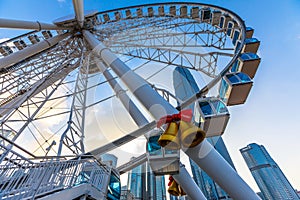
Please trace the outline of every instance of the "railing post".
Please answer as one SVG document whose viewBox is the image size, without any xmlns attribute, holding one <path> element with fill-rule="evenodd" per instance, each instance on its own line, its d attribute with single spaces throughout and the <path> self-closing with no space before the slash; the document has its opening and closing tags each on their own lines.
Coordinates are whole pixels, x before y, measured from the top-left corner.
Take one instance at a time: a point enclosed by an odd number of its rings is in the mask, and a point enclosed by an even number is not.
<svg viewBox="0 0 300 200">
<path fill-rule="evenodd" d="M 82 165 L 85 163 L 81 163 L 81 157 L 79 157 L 77 161 L 77 163 L 72 176 L 71 178 L 69 187 L 73 185 L 74 178 L 79 165 L 81 164 Z"/>
<path fill-rule="evenodd" d="M 42 166 L 44 164 L 45 166 L 43 170 L 42 175 L 40 180 L 38 180 L 38 183 L 34 189 L 33 188 L 32 200 L 36 199 L 34 198 L 37 193 L 38 190 L 42 182 L 45 175 L 46 175 L 46 170 L 47 172 L 46 167 L 46 165 L 47 163 L 41 163 Z"/>
</svg>

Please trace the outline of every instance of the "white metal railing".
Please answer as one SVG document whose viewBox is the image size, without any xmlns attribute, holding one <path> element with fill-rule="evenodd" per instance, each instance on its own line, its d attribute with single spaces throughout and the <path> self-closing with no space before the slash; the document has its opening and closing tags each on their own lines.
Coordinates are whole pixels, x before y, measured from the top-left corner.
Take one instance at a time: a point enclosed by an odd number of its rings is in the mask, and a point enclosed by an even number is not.
<svg viewBox="0 0 300 200">
<path fill-rule="evenodd" d="M 109 181 L 110 173 L 111 169 L 97 161 L 95 158 L 80 158 L 66 161 L 56 161 L 52 160 L 39 163 L 26 163 L 22 166 L 18 166 L 7 163 L 0 165 L 0 199 L 33 199 L 51 194 L 55 192 L 70 188 L 86 183 L 90 184 L 105 195 Z"/>
<path fill-rule="evenodd" d="M 34 162 L 32 161 L 18 153 L 13 150 L 12 149 L 12 145 L 5 145 L 5 141 L 1 139 L 0 140 L 0 166 L 11 166 L 20 167 L 26 164 L 31 164 Z M 23 148 L 22 150 L 26 151 L 25 153 L 30 153 Z M 2 173 L 0 173 L 0 178 L 2 175 Z M 33 154 L 29 155 L 32 156 L 32 155 Z"/>
</svg>

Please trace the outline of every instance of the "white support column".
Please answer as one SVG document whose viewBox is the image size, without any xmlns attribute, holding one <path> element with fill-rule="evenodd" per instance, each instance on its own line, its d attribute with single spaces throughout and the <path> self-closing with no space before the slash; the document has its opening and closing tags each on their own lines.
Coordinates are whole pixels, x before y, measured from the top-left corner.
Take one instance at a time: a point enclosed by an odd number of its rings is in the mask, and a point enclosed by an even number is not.
<svg viewBox="0 0 300 200">
<path fill-rule="evenodd" d="M 143 126 L 149 123 L 148 121 L 124 91 L 122 88 L 113 77 L 106 67 L 99 59 L 95 59 L 97 65 L 102 72 L 105 77 L 108 81 L 111 86 L 120 99 L 122 103 L 128 112 L 129 112 L 133 119 L 139 127 Z M 180 170 L 179 174 L 172 176 L 175 180 L 193 200 L 206 200 L 206 199 L 200 189 L 191 177 L 190 175 L 185 168 L 185 166 L 181 164 L 180 166 Z M 137 163 L 133 163 L 136 165 L 132 165 L 131 168 L 132 170 L 133 166 L 137 166 Z"/>
<path fill-rule="evenodd" d="M 180 170 L 179 174 L 173 175 L 172 175 L 175 180 L 183 189 L 188 195 L 192 200 L 206 200 L 206 198 L 200 189 L 193 180 L 183 164 L 180 163 Z M 196 184 L 191 184 L 189 183 L 193 182 Z"/>
<path fill-rule="evenodd" d="M 0 18 L 0 28 L 6 28 L 21 29 L 38 30 L 36 31 L 45 30 L 62 30 L 71 29 L 69 28 L 63 27 L 59 27 L 53 24 L 44 23 L 36 21 L 37 22 L 18 20 L 6 19 Z"/>
<path fill-rule="evenodd" d="M 131 100 L 123 89 L 114 78 L 108 70 L 104 64 L 99 59 L 95 58 L 96 63 L 100 70 L 103 74 L 110 85 L 112 89 L 113 89 L 117 96 L 119 98 L 123 105 L 129 113 L 130 114 L 132 118 L 139 127 L 141 127 L 149 123 L 148 121 L 136 106 L 132 100 Z"/>
<path fill-rule="evenodd" d="M 111 67 L 112 69 L 120 78 L 127 86 L 134 95 L 153 116 L 157 120 L 164 116 L 168 114 L 173 114 L 178 112 L 177 110 L 160 96 L 146 81 L 135 73 L 123 62 L 118 58 L 107 48 L 88 31 L 83 30 L 83 34 L 85 38 L 88 42 L 93 50 L 94 53 L 100 56 L 101 59 L 105 62 L 107 66 Z"/>
<path fill-rule="evenodd" d="M 85 38 L 93 49 L 94 53 L 100 56 L 108 66 L 110 66 L 113 70 L 128 87 L 141 103 L 145 106 L 154 117 L 157 120 L 164 115 L 178 113 L 177 109 L 176 109 L 166 101 L 149 86 L 146 81 L 135 73 L 124 63 L 119 59 L 107 48 L 88 31 L 83 31 L 84 36 Z M 234 199 L 253 200 L 260 199 L 256 194 L 245 182 L 231 167 L 213 147 L 205 140 L 201 144 L 191 149 L 187 150 L 187 155 L 191 157 L 199 166 L 202 169 L 210 176 Z M 205 150 L 210 151 L 206 155 Z M 220 170 L 211 170 L 216 168 Z M 231 175 L 229 178 L 227 174 Z"/>
<path fill-rule="evenodd" d="M 11 66 L 23 60 L 32 56 L 49 48 L 55 45 L 62 40 L 71 35 L 69 34 L 71 33 L 64 33 L 66 34 L 58 35 L 56 36 L 40 42 L 31 46 L 21 50 L 13 53 L 0 59 L 0 69 L 6 68 Z"/>
<path fill-rule="evenodd" d="M 260 199 L 252 190 L 241 178 L 236 172 L 226 161 L 214 148 L 207 140 L 205 140 L 194 148 L 184 149 L 185 153 L 198 165 L 216 182 L 229 194 L 231 198 L 236 199 L 250 200 L 255 199 Z"/>
<path fill-rule="evenodd" d="M 73 0 L 73 4 L 75 13 L 76 19 L 81 29 L 83 27 L 84 21 L 84 9 L 83 0 Z"/>
</svg>

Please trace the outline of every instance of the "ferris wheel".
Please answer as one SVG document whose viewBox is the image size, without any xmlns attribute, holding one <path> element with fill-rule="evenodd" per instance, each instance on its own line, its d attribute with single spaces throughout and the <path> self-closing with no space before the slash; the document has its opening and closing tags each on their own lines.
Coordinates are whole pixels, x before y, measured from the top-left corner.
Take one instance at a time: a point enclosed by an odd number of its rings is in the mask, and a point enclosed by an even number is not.
<svg viewBox="0 0 300 200">
<path fill-rule="evenodd" d="M 17 160 L 19 165 L 30 163 L 32 159 L 66 158 L 92 154 L 96 155 L 104 153 L 131 141 L 140 136 L 145 135 L 148 141 L 147 146 L 148 152 L 135 160 L 119 168 L 119 173 L 147 159 L 155 172 L 159 175 L 172 174 L 174 179 L 192 199 L 201 199 L 201 192 L 180 162 L 180 148 L 215 180 L 224 189 L 235 199 L 254 199 L 258 198 L 250 188 L 224 161 L 204 138 L 223 134 L 229 119 L 228 106 L 243 104 L 246 100 L 251 89 L 254 77 L 260 61 L 257 51 L 260 43 L 253 35 L 254 29 L 245 26 L 244 22 L 239 16 L 227 9 L 207 4 L 185 2 L 148 4 L 104 11 L 84 11 L 83 1 L 72 0 L 75 14 L 55 19 L 52 24 L 6 19 L 0 19 L 0 28 L 8 28 L 29 29 L 29 32 L 10 39 L 0 44 L 0 115 L 1 119 L 0 160 L 1 165 Z M 86 146 L 89 109 L 103 104 L 112 99 L 118 99 L 126 112 L 130 115 L 131 119 L 115 119 L 122 121 L 133 120 L 138 129 L 89 152 Z M 197 79 L 199 91 L 183 101 L 176 94 L 175 90 L 185 90 L 172 73 L 177 69 L 185 69 L 192 73 Z M 163 153 L 159 155 L 150 152 L 157 143 Z M 186 133 L 181 129 L 181 137 L 176 136 L 179 128 L 186 126 Z M 161 166 L 164 161 L 168 161 L 165 168 Z M 183 120 L 187 113 L 188 121 Z M 196 109 L 191 113 L 189 107 Z"/>
</svg>

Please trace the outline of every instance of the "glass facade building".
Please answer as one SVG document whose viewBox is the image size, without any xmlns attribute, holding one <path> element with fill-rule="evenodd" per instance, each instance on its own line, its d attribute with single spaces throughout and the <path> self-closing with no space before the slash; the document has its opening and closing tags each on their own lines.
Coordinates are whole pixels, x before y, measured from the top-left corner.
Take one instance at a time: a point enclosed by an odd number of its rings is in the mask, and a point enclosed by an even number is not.
<svg viewBox="0 0 300 200">
<path fill-rule="evenodd" d="M 123 186 L 122 185 L 121 191 L 121 195 L 120 200 L 134 200 L 134 197 L 132 193 L 128 190 L 127 189 L 127 185 Z"/>
<path fill-rule="evenodd" d="M 240 151 L 257 184 L 260 189 L 263 196 L 265 200 L 294 199 L 299 199 L 298 195 L 289 182 L 279 167 L 271 157 L 267 151 L 264 146 L 253 143 L 239 150 Z"/>
<path fill-rule="evenodd" d="M 194 180 L 208 200 L 230 199 L 227 193 L 222 189 L 196 164 L 190 159 L 191 168 Z M 193 96 L 199 89 L 195 80 L 191 73 L 187 69 L 179 67 L 176 67 L 173 73 L 173 83 L 176 97 L 183 101 L 184 101 Z M 206 138 L 224 158 L 235 170 L 233 163 L 221 136 L 214 136 L 215 137 Z M 194 105 L 190 105 L 189 109 L 194 109 Z"/>
<path fill-rule="evenodd" d="M 146 164 L 147 170 L 147 192 L 146 190 L 147 195 L 147 199 L 152 200 L 166 200 L 166 189 L 165 180 L 164 176 L 155 176 L 151 170 L 149 164 Z"/>
<path fill-rule="evenodd" d="M 128 184 L 127 182 L 128 189 L 133 195 L 135 200 L 142 200 L 146 198 L 146 164 L 144 163 L 140 165 L 131 170 L 128 174 Z"/>
<path fill-rule="evenodd" d="M 134 198 L 134 199 L 147 200 L 166 200 L 166 191 L 165 180 L 164 176 L 154 176 L 154 175 L 148 163 L 147 162 L 140 165 L 131 170 L 128 174 L 128 184 L 127 182 L 128 190 L 133 194 Z"/>
<path fill-rule="evenodd" d="M 191 200 L 189 197 L 185 195 L 186 196 L 177 196 L 169 195 L 169 199 L 172 200 Z"/>
</svg>

